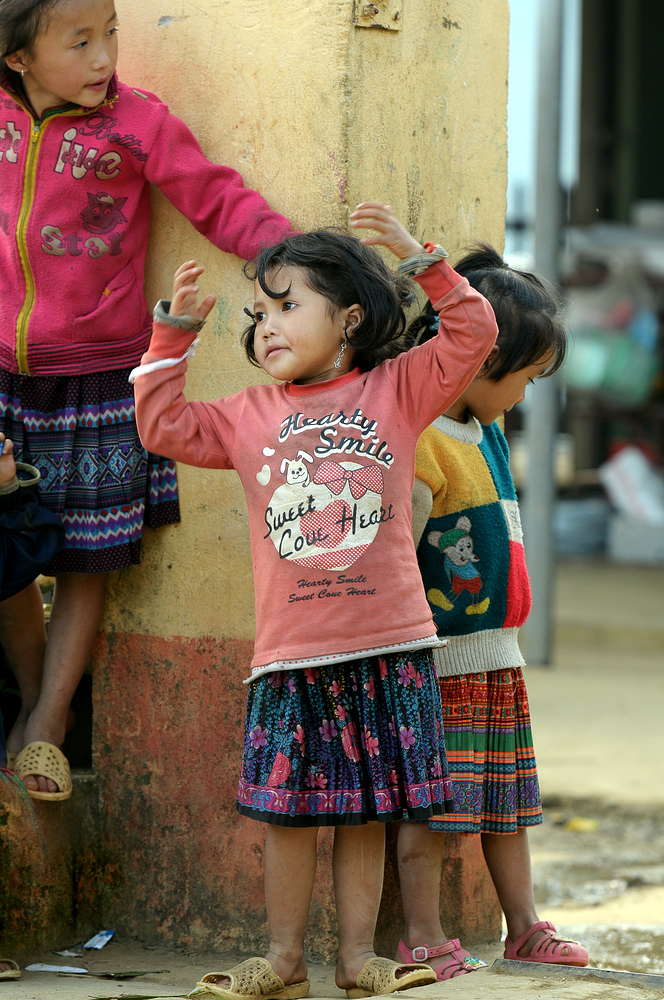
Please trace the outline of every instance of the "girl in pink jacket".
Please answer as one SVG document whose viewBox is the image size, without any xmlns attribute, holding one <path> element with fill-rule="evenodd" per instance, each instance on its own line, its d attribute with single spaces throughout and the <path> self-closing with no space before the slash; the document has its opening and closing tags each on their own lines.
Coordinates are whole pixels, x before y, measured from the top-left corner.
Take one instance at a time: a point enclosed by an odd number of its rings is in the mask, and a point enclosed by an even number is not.
<svg viewBox="0 0 664 1000">
<path fill-rule="evenodd" d="M 174 462 L 146 452 L 137 436 L 129 374 L 149 342 L 150 319 L 142 290 L 150 215 L 150 185 L 156 183 L 177 208 L 216 246 L 246 259 L 288 234 L 291 226 L 255 192 L 245 188 L 237 171 L 208 162 L 192 134 L 155 95 L 121 84 L 115 76 L 118 24 L 113 0 L 1 0 L 0 17 L 0 429 L 15 441 L 17 456 L 40 469 L 42 503 L 61 516 L 66 529 L 65 546 L 51 568 L 56 584 L 48 643 L 45 638 L 40 594 L 36 584 L 13 598 L 4 618 L 36 622 L 30 647 L 6 649 L 23 696 L 22 712 L 7 741 L 10 753 L 21 751 L 15 766 L 33 797 L 55 799 L 69 796 L 68 764 L 59 749 L 64 740 L 69 703 L 88 661 L 100 621 L 107 573 L 139 562 L 143 525 L 155 527 L 180 520 Z"/>
</svg>

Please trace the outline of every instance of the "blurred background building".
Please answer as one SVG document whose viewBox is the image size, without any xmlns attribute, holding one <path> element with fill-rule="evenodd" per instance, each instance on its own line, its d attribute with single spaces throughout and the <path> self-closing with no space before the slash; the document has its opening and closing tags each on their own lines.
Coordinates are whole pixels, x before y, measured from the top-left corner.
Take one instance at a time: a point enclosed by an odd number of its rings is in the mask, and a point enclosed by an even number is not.
<svg viewBox="0 0 664 1000">
<path fill-rule="evenodd" d="M 558 380 L 559 418 L 554 447 L 555 499 L 553 510 L 553 550 L 560 557 L 605 557 L 613 561 L 664 565 L 664 334 L 664 62 L 661 55 L 664 38 L 664 6 L 660 0 L 561 0 L 558 181 L 560 200 L 560 228 L 555 255 L 572 341 L 569 359 Z M 538 161 L 538 78 L 541 74 L 541 4 L 550 0 L 511 0 L 508 118 L 508 186 L 505 254 L 516 267 L 543 269 L 536 259 L 535 223 L 544 203 L 537 193 Z M 524 492 L 527 524 L 529 452 L 525 442 L 530 409 L 536 408 L 538 388 L 508 417 L 506 428 L 511 445 L 515 478 Z"/>
</svg>

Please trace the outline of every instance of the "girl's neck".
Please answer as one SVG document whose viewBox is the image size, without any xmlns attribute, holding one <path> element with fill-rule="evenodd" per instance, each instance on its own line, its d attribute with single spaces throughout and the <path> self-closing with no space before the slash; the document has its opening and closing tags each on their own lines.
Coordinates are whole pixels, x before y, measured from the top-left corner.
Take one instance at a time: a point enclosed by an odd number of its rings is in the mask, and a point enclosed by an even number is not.
<svg viewBox="0 0 664 1000">
<path fill-rule="evenodd" d="M 348 374 L 353 370 L 353 366 L 343 371 L 336 371 L 332 374 L 324 373 L 310 378 L 300 379 L 296 379 L 290 380 L 297 385 L 312 385 L 321 384 L 334 381 Z"/>
<path fill-rule="evenodd" d="M 464 424 L 468 422 L 469 412 L 467 407 L 462 398 L 458 398 L 452 406 L 445 411 L 443 415 L 458 423 Z"/>
<path fill-rule="evenodd" d="M 293 379 L 288 381 L 287 384 L 302 387 L 319 385 L 320 386 L 338 381 L 359 372 L 357 366 L 353 365 L 345 370 L 335 371 L 333 375 L 326 375 L 315 377 L 308 379 Z"/>
</svg>

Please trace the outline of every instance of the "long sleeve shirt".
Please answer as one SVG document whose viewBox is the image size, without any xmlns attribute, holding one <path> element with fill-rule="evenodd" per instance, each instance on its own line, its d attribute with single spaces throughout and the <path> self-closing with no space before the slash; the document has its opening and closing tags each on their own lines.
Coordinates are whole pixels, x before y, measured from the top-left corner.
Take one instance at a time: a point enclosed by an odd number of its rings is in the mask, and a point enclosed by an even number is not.
<svg viewBox="0 0 664 1000">
<path fill-rule="evenodd" d="M 251 677 L 272 670 L 303 667 L 437 644 L 432 616 L 423 591 L 411 533 L 411 496 L 417 440 L 422 430 L 464 390 L 490 350 L 498 330 L 489 303 L 444 262 L 434 264 L 416 278 L 440 314 L 439 334 L 431 341 L 365 372 L 356 369 L 331 381 L 304 385 L 293 383 L 255 386 L 213 402 L 188 402 L 184 395 L 186 362 L 137 377 L 135 387 L 138 430 L 146 448 L 188 464 L 208 468 L 235 469 L 241 478 L 248 503 L 255 585 L 256 635 Z M 183 355 L 192 339 L 192 334 L 157 322 L 145 363 Z"/>
</svg>

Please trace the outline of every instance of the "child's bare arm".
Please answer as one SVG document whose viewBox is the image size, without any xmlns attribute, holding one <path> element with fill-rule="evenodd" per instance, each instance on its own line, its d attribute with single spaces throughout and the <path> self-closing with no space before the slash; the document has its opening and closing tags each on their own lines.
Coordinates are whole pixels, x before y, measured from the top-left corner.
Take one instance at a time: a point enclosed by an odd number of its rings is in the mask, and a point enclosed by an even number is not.
<svg viewBox="0 0 664 1000">
<path fill-rule="evenodd" d="M 16 465 L 13 453 L 13 443 L 10 439 L 6 438 L 4 434 L 0 433 L 0 491 L 15 483 L 17 478 L 16 471 Z"/>
<path fill-rule="evenodd" d="M 205 320 L 216 302 L 216 296 L 209 294 L 198 306 L 197 301 L 199 289 L 196 282 L 205 269 L 197 264 L 195 260 L 191 260 L 182 264 L 175 273 L 170 310 L 170 316 L 191 316 L 201 320 Z"/>
<path fill-rule="evenodd" d="M 393 214 L 391 206 L 372 201 L 368 201 L 360 204 L 351 216 L 351 226 L 355 228 L 373 229 L 377 231 L 378 236 L 367 236 L 362 238 L 361 242 L 366 245 L 381 245 L 385 246 L 401 259 L 425 252 L 424 247 L 413 237 L 409 233 Z"/>
</svg>

